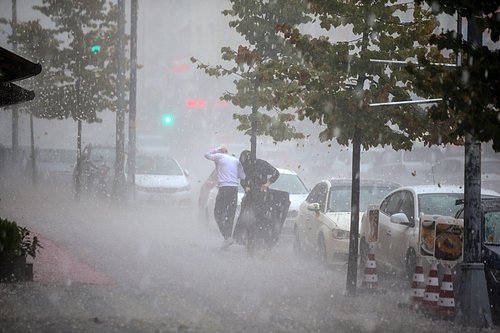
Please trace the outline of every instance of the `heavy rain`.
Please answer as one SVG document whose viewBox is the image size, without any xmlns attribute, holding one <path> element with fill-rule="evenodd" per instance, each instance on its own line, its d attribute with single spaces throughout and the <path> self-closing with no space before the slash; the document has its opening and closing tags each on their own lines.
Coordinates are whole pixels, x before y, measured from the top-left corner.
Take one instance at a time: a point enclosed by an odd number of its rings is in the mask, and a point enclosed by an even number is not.
<svg viewBox="0 0 500 333">
<path fill-rule="evenodd" d="M 500 170 L 498 101 L 481 101 L 490 118 L 451 114 L 466 102 L 450 103 L 456 95 L 434 85 L 433 77 L 419 63 L 418 53 L 436 57 L 423 34 L 458 29 L 471 39 L 473 25 L 438 6 L 441 1 L 418 2 L 388 1 L 386 5 L 345 4 L 338 7 L 338 15 L 320 1 L 160 0 L 88 0 L 76 2 L 0 0 L 0 332 L 451 332 L 497 331 L 500 324 L 500 287 L 482 276 L 475 299 L 463 298 L 470 274 L 460 263 L 479 264 L 468 246 L 468 228 L 479 228 L 480 238 L 472 238 L 481 253 L 500 246 Z M 233 156 L 236 164 L 244 150 L 275 167 L 280 176 L 263 193 L 269 203 L 274 193 L 286 193 L 287 205 L 252 206 L 253 180 L 238 188 L 229 244 L 217 215 L 218 193 L 227 179 L 212 172 L 222 167 L 206 156 Z M 434 60 L 440 74 L 443 67 L 458 68 L 462 59 L 447 48 Z M 12 79 L 8 76 L 19 71 L 16 55 L 40 71 Z M 458 85 L 469 93 L 474 79 L 470 68 L 459 73 Z M 485 31 L 480 43 L 498 54 L 499 40 Z M 476 219 L 468 207 L 472 200 L 481 210 L 483 227 L 465 221 Z M 362 11 L 368 33 L 362 32 L 348 10 Z M 481 272 L 498 276 L 499 266 L 492 266 L 483 255 Z M 236 229 L 252 220 L 258 229 L 246 228 L 241 239 L 236 238 Z M 14 221 L 20 234 L 19 248 L 9 251 L 17 236 L 10 234 Z M 447 120 L 439 113 L 446 97 L 450 106 Z M 12 82 L 27 91 L 12 94 Z M 398 23 L 398 28 L 384 26 L 384 20 Z M 412 19 L 424 24 L 423 28 L 413 28 Z M 483 130 L 479 136 L 471 136 L 478 125 Z M 434 282 L 433 263 L 440 265 Z M 468 306 L 482 313 L 470 315 Z M 248 177 L 256 171 L 244 168 Z"/>
</svg>

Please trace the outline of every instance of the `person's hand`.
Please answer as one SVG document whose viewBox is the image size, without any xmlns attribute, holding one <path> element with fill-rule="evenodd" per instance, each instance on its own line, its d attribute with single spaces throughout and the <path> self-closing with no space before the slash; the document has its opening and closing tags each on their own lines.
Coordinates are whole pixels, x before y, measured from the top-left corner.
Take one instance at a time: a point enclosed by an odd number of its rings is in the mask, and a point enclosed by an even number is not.
<svg viewBox="0 0 500 333">
<path fill-rule="evenodd" d="M 262 187 L 260 188 L 261 192 L 267 192 L 268 189 L 270 185 L 270 183 L 268 182 L 266 183 L 260 186 Z"/>
</svg>

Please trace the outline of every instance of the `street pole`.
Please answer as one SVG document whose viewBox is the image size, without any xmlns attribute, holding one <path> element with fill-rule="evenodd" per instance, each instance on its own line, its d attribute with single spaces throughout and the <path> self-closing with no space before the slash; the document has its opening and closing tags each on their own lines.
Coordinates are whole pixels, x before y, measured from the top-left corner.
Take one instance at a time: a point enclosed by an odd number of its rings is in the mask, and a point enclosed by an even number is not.
<svg viewBox="0 0 500 333">
<path fill-rule="evenodd" d="M 131 22 L 130 57 L 130 90 L 129 111 L 128 152 L 128 157 L 127 161 L 128 169 L 128 178 L 129 184 L 133 192 L 135 184 L 136 145 L 136 104 L 137 60 L 137 30 L 138 8 L 138 0 L 131 0 Z"/>
<path fill-rule="evenodd" d="M 124 185 L 125 181 L 124 168 L 124 160 L 125 156 L 124 151 L 124 133 L 125 111 L 125 35 L 125 0 L 118 0 L 118 35 L 117 50 L 118 54 L 117 59 L 118 61 L 117 83 L 117 100 L 116 123 L 116 153 L 115 170 L 113 188 L 113 197 L 120 200 L 123 196 Z"/>
<path fill-rule="evenodd" d="M 250 148 L 251 153 L 250 156 L 252 165 L 254 165 L 256 160 L 256 142 L 257 122 L 257 116 L 258 112 L 256 106 L 252 106 L 251 121 L 251 139 L 250 137 L 251 149 Z"/>
<path fill-rule="evenodd" d="M 481 184 L 481 143 L 474 141 L 471 133 L 466 135 L 465 144 L 464 187 L 464 248 L 463 261 L 461 265 L 462 273 L 462 277 L 459 288 L 459 320 L 463 326 L 469 326 L 479 328 L 484 328 L 493 326 L 485 275 L 484 265 L 481 261 Z M 472 42 L 475 47 L 481 46 L 482 42 L 482 32 L 478 31 L 475 18 L 471 18 L 468 23 L 468 28 L 467 39 Z M 458 16 L 459 24 L 459 32 L 461 32 L 461 16 Z"/>
<path fill-rule="evenodd" d="M 19 112 L 16 105 L 11 107 L 12 111 L 12 154 L 11 158 L 14 165 L 17 165 L 18 160 L 19 148 L 18 134 L 19 122 Z M 12 0 L 12 32 L 13 40 L 12 45 L 14 53 L 17 53 L 17 38 L 16 34 L 17 34 L 16 30 L 17 18 L 17 0 Z"/>
<path fill-rule="evenodd" d="M 361 148 L 360 137 L 360 129 L 355 125 L 352 143 L 353 148 L 352 161 L 351 210 L 350 232 L 349 251 L 346 288 L 347 295 L 352 296 L 356 295 L 357 283 L 357 273 L 358 251 L 359 229 L 359 209 L 360 187 L 360 152 Z"/>
</svg>

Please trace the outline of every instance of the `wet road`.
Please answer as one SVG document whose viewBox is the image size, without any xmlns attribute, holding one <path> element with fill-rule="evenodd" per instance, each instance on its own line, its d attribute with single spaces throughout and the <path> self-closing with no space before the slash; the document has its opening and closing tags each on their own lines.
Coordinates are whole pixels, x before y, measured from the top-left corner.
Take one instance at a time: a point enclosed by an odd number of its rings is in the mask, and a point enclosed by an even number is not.
<svg viewBox="0 0 500 333">
<path fill-rule="evenodd" d="M 401 332 L 411 330 L 439 332 L 459 331 L 459 327 L 448 321 L 433 321 L 420 314 L 398 307 L 397 302 L 407 300 L 409 290 L 401 289 L 398 280 L 382 280 L 381 285 L 388 293 L 380 295 L 360 294 L 354 297 L 344 296 L 347 264 L 342 261 L 326 269 L 311 259 L 297 258 L 293 253 L 290 239 L 284 238 L 276 249 L 249 257 L 242 246 L 234 245 L 226 251 L 220 250 L 221 238 L 214 226 L 200 223 L 195 209 L 133 203 L 123 204 L 83 199 L 76 203 L 66 190 L 50 191 L 9 184 L 8 180 L 2 178 L 0 212 L 4 218 L 10 218 L 38 233 L 51 245 L 45 254 L 45 259 L 51 256 L 50 251 L 62 251 L 59 257 L 70 258 L 66 263 L 47 268 L 48 262 L 34 262 L 35 283 L 0 284 L 0 332 L 238 332 Z M 46 275 L 52 270 L 52 277 Z"/>
</svg>

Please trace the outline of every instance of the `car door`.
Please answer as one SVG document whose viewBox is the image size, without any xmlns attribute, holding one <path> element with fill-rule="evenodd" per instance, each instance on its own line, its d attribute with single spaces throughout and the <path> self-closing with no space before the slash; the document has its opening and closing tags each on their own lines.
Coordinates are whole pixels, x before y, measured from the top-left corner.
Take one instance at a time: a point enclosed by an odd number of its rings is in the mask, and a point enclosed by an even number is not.
<svg viewBox="0 0 500 333">
<path fill-rule="evenodd" d="M 407 217 L 409 222 L 413 224 L 413 226 L 397 223 L 391 223 L 390 230 L 390 245 L 387 254 L 390 265 L 398 269 L 404 269 L 405 267 L 406 254 L 415 230 L 415 221 L 416 212 L 415 203 L 416 201 L 411 191 L 405 190 L 400 191 L 398 196 L 400 201 L 399 207 L 397 209 L 396 213 L 404 213 Z"/>
<path fill-rule="evenodd" d="M 389 263 L 389 257 L 392 250 L 392 238 L 393 226 L 390 217 L 398 211 L 401 204 L 402 196 L 401 191 L 396 191 L 385 198 L 382 202 L 380 206 L 379 214 L 378 231 L 378 243 L 379 241 L 378 252 L 376 248 L 376 255 L 379 260 L 385 263 Z"/>
<path fill-rule="evenodd" d="M 327 185 L 323 182 L 317 184 L 311 191 L 305 201 L 301 205 L 299 211 L 299 215 L 297 223 L 299 231 L 299 237 L 301 241 L 301 245 L 308 251 L 314 250 L 316 246 L 316 240 L 315 233 L 318 227 L 318 222 L 319 212 L 307 209 L 312 203 L 318 203 L 320 207 L 324 212 L 327 189 Z"/>
</svg>

